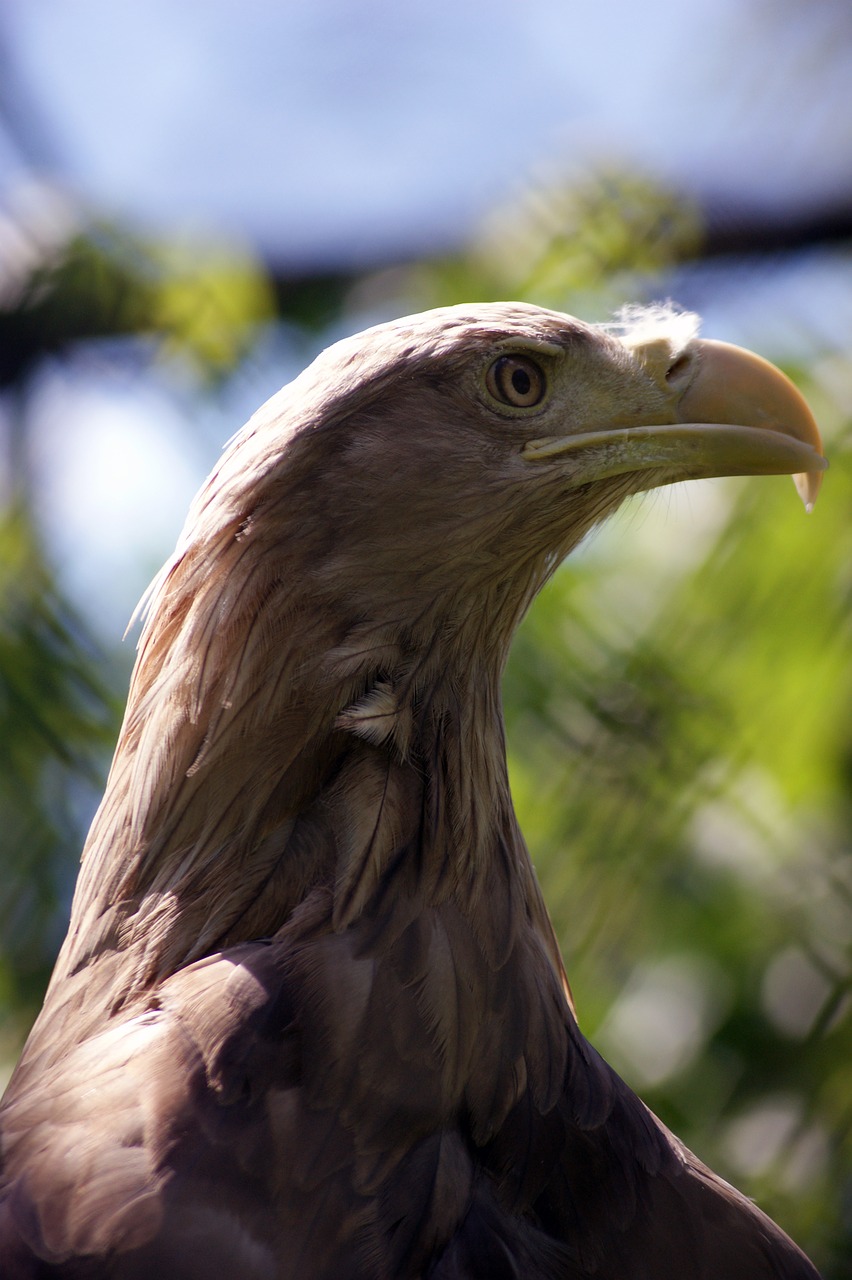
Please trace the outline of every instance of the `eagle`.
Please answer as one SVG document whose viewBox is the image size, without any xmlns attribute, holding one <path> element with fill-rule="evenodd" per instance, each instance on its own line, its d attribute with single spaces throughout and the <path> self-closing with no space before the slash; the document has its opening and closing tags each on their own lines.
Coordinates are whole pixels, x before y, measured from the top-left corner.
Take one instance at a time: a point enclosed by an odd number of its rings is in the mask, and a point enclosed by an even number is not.
<svg viewBox="0 0 852 1280">
<path fill-rule="evenodd" d="M 660 1280 L 813 1280 L 817 1270 L 776 1224 L 697 1159 L 642 1103 L 581 1034 L 556 937 L 512 806 L 501 707 L 501 678 L 514 631 L 537 592 L 568 553 L 631 494 L 680 480 L 736 474 L 791 474 L 810 507 L 825 466 L 818 430 L 803 398 L 782 373 L 750 351 L 698 337 L 697 319 L 666 307 L 636 309 L 605 326 L 527 304 L 502 303 L 445 307 L 377 326 L 334 344 L 257 412 L 233 439 L 194 501 L 176 550 L 151 587 L 124 720 L 104 795 L 85 846 L 68 929 L 44 1002 L 0 1110 L 0 1275 L 6 1280 L 217 1280 Z"/>
</svg>

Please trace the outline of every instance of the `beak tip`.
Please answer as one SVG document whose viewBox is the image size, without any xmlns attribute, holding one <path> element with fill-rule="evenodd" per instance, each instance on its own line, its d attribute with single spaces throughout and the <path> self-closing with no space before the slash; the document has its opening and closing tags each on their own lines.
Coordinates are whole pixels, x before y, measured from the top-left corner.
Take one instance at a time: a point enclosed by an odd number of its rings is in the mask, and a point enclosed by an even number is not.
<svg viewBox="0 0 852 1280">
<path fill-rule="evenodd" d="M 823 476 L 823 470 L 818 471 L 794 474 L 792 478 L 798 493 L 804 504 L 806 513 L 810 514 L 813 510 L 821 487 Z"/>
</svg>

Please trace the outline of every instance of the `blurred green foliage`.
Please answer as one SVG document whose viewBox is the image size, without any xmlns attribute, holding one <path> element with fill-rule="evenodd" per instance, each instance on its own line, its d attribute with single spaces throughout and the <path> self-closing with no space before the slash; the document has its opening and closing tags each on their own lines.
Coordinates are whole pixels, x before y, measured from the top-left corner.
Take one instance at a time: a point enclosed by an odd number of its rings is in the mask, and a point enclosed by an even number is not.
<svg viewBox="0 0 852 1280">
<path fill-rule="evenodd" d="M 101 789 L 121 703 L 109 694 L 103 678 L 104 656 L 57 585 L 40 552 L 28 511 L 14 505 L 0 517 L 0 830 L 0 1010 L 0 1055 L 6 1057 L 16 1050 L 42 994 L 52 958 L 61 940 L 82 839 L 79 809 Z"/>
<path fill-rule="evenodd" d="M 676 263 L 694 258 L 700 251 L 701 225 L 699 211 L 682 197 L 657 186 L 641 176 L 606 171 L 567 187 L 533 186 L 519 193 L 517 202 L 495 209 L 465 253 L 391 269 L 389 279 L 416 310 L 472 301 L 519 299 L 570 311 L 586 319 L 609 318 L 614 309 L 643 295 L 651 282 Z"/>
<path fill-rule="evenodd" d="M 852 546 L 849 424 L 814 366 L 795 373 L 820 403 L 833 466 L 815 514 L 806 519 L 787 479 L 719 482 L 637 500 L 557 573 L 520 630 L 504 685 L 512 777 L 519 814 L 559 932 L 583 1027 L 645 1099 L 702 1157 L 760 1200 L 836 1279 L 852 1275 L 850 939 L 852 935 L 850 851 Z M 197 394 L 214 396 L 268 325 L 345 328 L 361 318 L 465 300 L 518 296 L 596 319 L 622 303 L 666 293 L 665 271 L 702 251 L 698 212 L 639 178 L 610 173 L 564 190 L 527 192 L 513 209 L 499 211 L 465 252 L 438 260 L 389 266 L 362 276 L 277 280 L 244 250 L 153 244 L 104 225 L 81 228 L 32 269 L 0 313 L 4 381 L 26 406 L 26 383 L 42 360 L 97 335 L 130 334 L 203 371 Z M 0 530 L 0 996 L 7 1058 L 34 1010 L 60 936 L 82 836 L 79 819 L 117 726 L 118 703 L 111 671 L 41 555 L 24 462 Z"/>
<path fill-rule="evenodd" d="M 849 947 L 852 936 L 852 866 L 849 859 L 850 615 L 846 576 L 852 532 L 844 523 L 852 498 L 849 473 L 836 464 L 823 510 L 806 521 L 790 485 L 738 481 L 727 486 L 731 510 L 692 566 L 658 564 L 643 575 L 654 604 L 630 617 L 638 578 L 622 562 L 636 512 L 626 512 L 609 527 L 607 548 L 567 564 L 538 601 L 515 644 L 506 683 L 506 707 L 515 800 L 558 929 L 581 1020 L 588 1034 L 661 1117 L 714 1167 L 747 1190 L 823 1259 L 838 1258 L 827 1274 L 844 1275 L 839 1258 L 848 1258 L 848 1227 L 839 1217 L 849 1182 L 852 1105 Z M 656 512 L 660 551 L 688 536 L 677 516 Z"/>
<path fill-rule="evenodd" d="M 234 244 L 178 237 L 157 241 L 104 220 L 94 220 L 62 237 L 58 217 L 50 234 L 40 236 L 22 228 L 20 259 L 8 270 L 0 306 L 0 386 L 19 387 L 47 356 L 62 353 L 87 340 L 125 336 L 148 337 L 167 355 L 176 353 L 209 380 L 229 373 L 249 349 L 258 327 L 274 320 L 276 303 L 270 281 L 251 253 Z"/>
</svg>

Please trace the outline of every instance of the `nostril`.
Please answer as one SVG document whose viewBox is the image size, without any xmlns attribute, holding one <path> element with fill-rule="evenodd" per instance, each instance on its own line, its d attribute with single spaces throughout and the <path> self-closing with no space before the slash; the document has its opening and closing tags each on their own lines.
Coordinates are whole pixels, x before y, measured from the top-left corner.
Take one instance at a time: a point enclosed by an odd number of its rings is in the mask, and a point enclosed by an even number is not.
<svg viewBox="0 0 852 1280">
<path fill-rule="evenodd" d="M 687 371 L 691 363 L 691 355 L 687 353 L 681 353 L 673 362 L 669 367 L 666 373 L 666 380 L 668 384 L 677 383 Z"/>
</svg>

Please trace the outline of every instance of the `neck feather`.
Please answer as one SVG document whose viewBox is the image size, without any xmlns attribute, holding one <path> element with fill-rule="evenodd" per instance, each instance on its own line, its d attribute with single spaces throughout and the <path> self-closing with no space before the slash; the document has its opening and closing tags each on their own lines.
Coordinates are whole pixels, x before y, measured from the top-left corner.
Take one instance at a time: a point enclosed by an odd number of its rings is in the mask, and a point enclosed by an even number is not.
<svg viewBox="0 0 852 1280">
<path fill-rule="evenodd" d="M 535 913 L 546 919 L 509 795 L 499 689 L 505 645 L 487 644 L 423 615 L 420 629 L 318 621 L 341 616 L 332 610 L 285 608 L 280 584 L 254 566 L 250 578 L 227 577 L 212 610 L 203 590 L 162 593 L 142 640 L 128 708 L 105 795 L 87 842 L 69 932 L 52 984 L 97 965 L 106 976 L 101 1008 L 135 1003 L 178 968 L 222 948 L 276 934 L 315 887 L 330 891 L 329 929 L 340 931 L 368 915 L 399 931 L 426 905 L 453 900 L 477 925 L 480 945 L 495 965 L 512 949 L 514 922 L 532 914 L 518 899 L 536 899 Z M 476 665 L 461 654 L 487 655 Z"/>
</svg>

